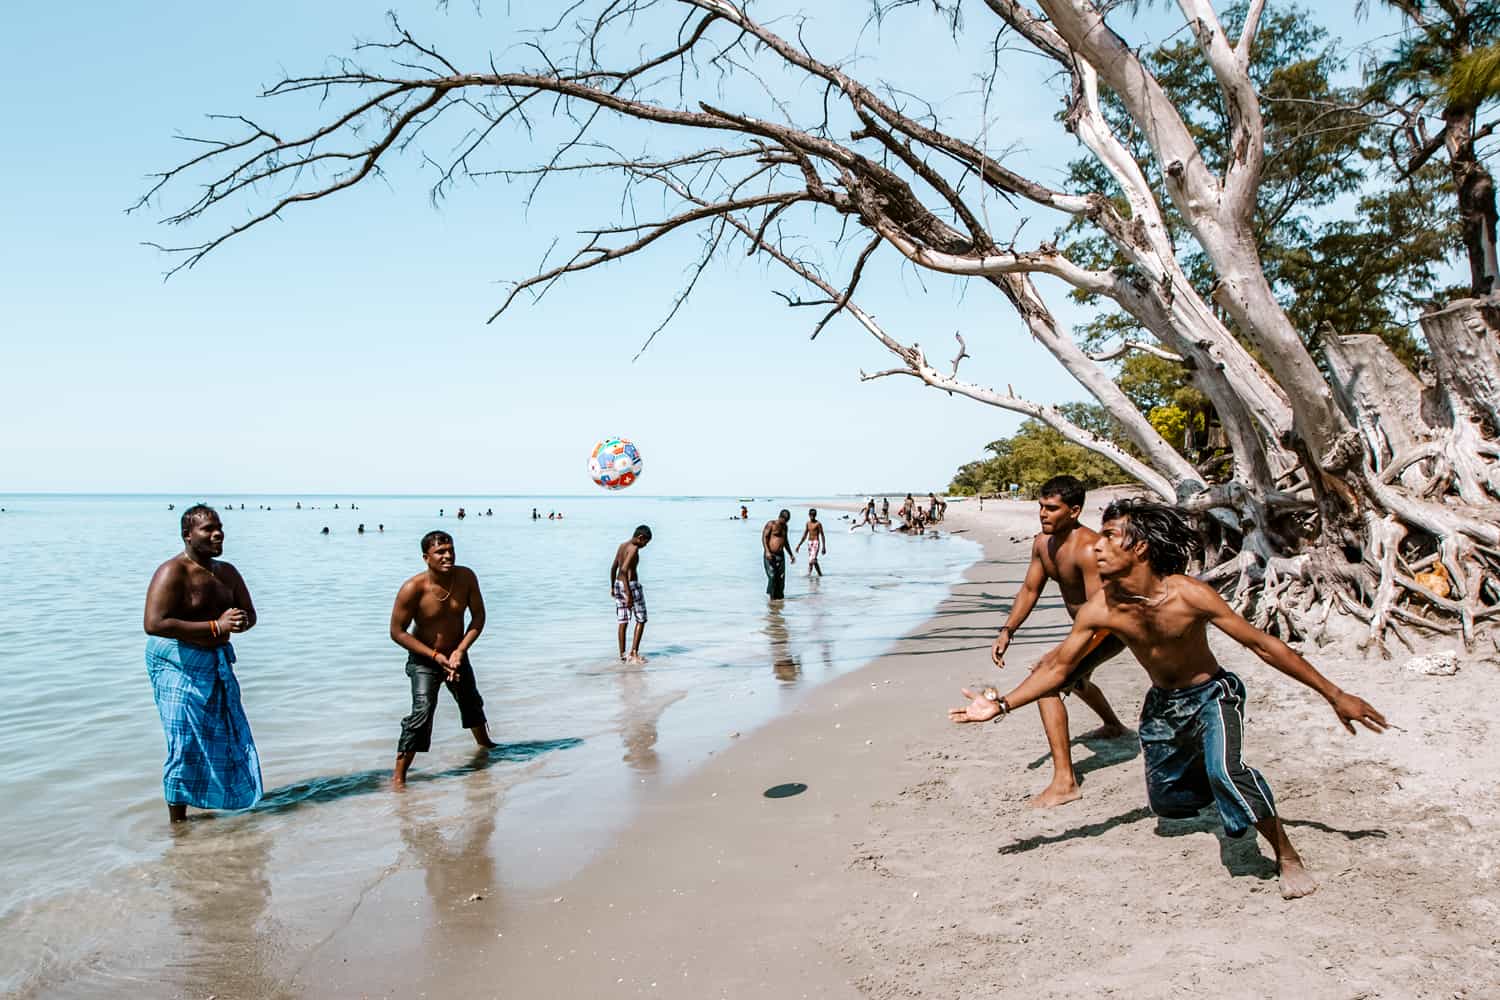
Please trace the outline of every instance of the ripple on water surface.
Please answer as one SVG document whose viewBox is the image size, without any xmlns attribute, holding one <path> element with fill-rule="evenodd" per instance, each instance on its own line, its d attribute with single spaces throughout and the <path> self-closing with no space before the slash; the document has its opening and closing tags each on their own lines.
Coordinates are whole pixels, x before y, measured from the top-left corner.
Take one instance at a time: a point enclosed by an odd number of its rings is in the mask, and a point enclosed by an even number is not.
<svg viewBox="0 0 1500 1000">
<path fill-rule="evenodd" d="M 964 540 L 847 532 L 831 511 L 824 579 L 807 580 L 800 561 L 789 569 L 786 603 L 769 609 L 760 557 L 760 525 L 787 500 L 752 504 L 752 521 L 729 520 L 739 501 L 624 497 L 464 499 L 462 506 L 496 513 L 457 521 L 449 498 L 335 498 L 240 497 L 218 497 L 226 526 L 226 556 L 247 578 L 261 623 L 236 642 L 244 702 L 263 759 L 268 796 L 247 813 L 203 816 L 169 831 L 160 797 L 162 738 L 143 662 L 142 602 L 151 571 L 178 548 L 176 513 L 199 497 L 0 497 L 0 602 L 0 787 L 5 788 L 9 848 L 0 861 L 0 990 L 35 995 L 161 995 L 157 987 L 199 987 L 231 973 L 241 995 L 278 996 L 299 946 L 326 936 L 365 892 L 395 871 L 419 871 L 433 906 L 466 883 L 527 887 L 566 877 L 629 817 L 640 792 L 687 770 L 730 738 L 784 710 L 806 687 L 861 665 L 926 618 L 977 554 Z M 445 694 L 438 711 L 432 752 L 419 758 L 406 794 L 385 793 L 399 722 L 410 704 L 403 654 L 386 636 L 391 602 L 401 581 L 422 569 L 418 539 L 435 526 L 453 533 L 460 561 L 477 570 L 490 621 L 472 656 L 498 750 L 478 753 Z M 618 664 L 607 572 L 616 546 L 640 522 L 655 530 L 640 567 L 650 611 L 644 668 Z M 46 595 L 33 592 L 36 552 L 47 550 Z M 566 510 L 565 521 L 530 520 L 533 507 Z"/>
</svg>

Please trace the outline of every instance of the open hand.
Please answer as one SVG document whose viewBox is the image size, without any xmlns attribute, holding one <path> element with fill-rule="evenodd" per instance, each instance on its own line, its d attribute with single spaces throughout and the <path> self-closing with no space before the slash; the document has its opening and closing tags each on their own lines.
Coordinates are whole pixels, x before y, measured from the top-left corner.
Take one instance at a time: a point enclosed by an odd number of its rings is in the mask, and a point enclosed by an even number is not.
<svg viewBox="0 0 1500 1000">
<path fill-rule="evenodd" d="M 1352 722 L 1357 721 L 1369 730 L 1379 733 L 1384 731 L 1388 725 L 1383 715 L 1362 699 L 1352 694 L 1341 693 L 1333 700 L 1332 705 L 1342 724 L 1351 734 L 1358 732 Z"/>
<path fill-rule="evenodd" d="M 990 721 L 1000 714 L 1000 708 L 997 701 L 986 696 L 992 692 L 999 694 L 992 688 L 987 688 L 977 694 L 964 687 L 961 691 L 965 698 L 970 699 L 970 703 L 963 707 L 948 710 L 950 721 L 957 723 L 980 722 Z"/>
</svg>

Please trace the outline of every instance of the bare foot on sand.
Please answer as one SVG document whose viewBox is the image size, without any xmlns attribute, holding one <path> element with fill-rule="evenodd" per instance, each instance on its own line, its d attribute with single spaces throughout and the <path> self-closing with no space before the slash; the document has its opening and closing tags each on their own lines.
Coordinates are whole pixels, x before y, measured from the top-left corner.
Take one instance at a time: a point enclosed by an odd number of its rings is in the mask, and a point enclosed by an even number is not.
<svg viewBox="0 0 1500 1000">
<path fill-rule="evenodd" d="M 1303 866 L 1299 858 L 1283 859 L 1280 864 L 1279 885 L 1282 898 L 1289 900 L 1299 898 L 1312 894 L 1318 887 L 1316 882 Z"/>
<path fill-rule="evenodd" d="M 1066 785 L 1052 784 L 1032 798 L 1028 804 L 1031 808 L 1050 808 L 1063 805 L 1081 799 L 1081 791 L 1076 783 Z"/>
<path fill-rule="evenodd" d="M 648 662 L 646 658 L 638 653 L 632 653 L 626 658 L 625 662 L 635 665 L 643 665 Z"/>
<path fill-rule="evenodd" d="M 481 724 L 480 726 L 472 727 L 470 731 L 473 735 L 476 743 L 479 747 L 487 749 L 497 748 L 499 744 L 493 741 L 490 737 L 487 731 L 487 726 Z"/>
<path fill-rule="evenodd" d="M 1121 725 L 1102 725 L 1094 729 L 1079 735 L 1076 739 L 1085 741 L 1094 740 L 1105 741 L 1119 739 L 1128 735 L 1134 735 L 1133 731 Z"/>
</svg>

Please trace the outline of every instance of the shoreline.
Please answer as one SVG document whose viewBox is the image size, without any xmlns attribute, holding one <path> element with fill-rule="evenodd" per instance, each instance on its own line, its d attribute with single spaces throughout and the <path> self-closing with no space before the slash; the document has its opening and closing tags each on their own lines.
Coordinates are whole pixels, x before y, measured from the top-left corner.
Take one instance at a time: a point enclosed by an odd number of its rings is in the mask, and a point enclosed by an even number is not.
<svg viewBox="0 0 1500 1000">
<path fill-rule="evenodd" d="M 1022 577 L 1035 521 L 1031 503 L 950 506 L 948 525 L 982 541 L 985 550 L 928 621 L 877 659 L 812 691 L 793 710 L 744 737 L 656 796 L 580 874 L 546 890 L 451 904 L 436 914 L 435 945 L 410 961 L 399 943 L 421 889 L 418 873 L 388 884 L 297 974 L 292 990 L 303 995 L 612 996 L 775 998 L 1013 997 L 1017 998 L 1267 996 L 1478 998 L 1500 994 L 1500 800 L 1487 753 L 1454 754 L 1454 740 L 1483 749 L 1500 734 L 1486 707 L 1500 698 L 1500 670 L 1473 656 L 1456 677 L 1414 677 L 1401 662 L 1356 657 L 1334 648 L 1307 651 L 1322 672 L 1381 706 L 1405 730 L 1349 738 L 1317 697 L 1238 650 L 1213 643 L 1224 666 L 1243 674 L 1250 692 L 1245 756 L 1274 786 L 1280 811 L 1322 888 L 1308 899 L 1285 902 L 1276 890 L 1274 867 L 1253 837 L 1228 841 L 1210 811 L 1192 821 L 1156 820 L 1146 807 L 1137 743 L 1074 745 L 1084 798 L 1059 809 L 1038 811 L 1024 804 L 1048 779 L 1045 743 L 1034 712 L 1000 724 L 955 726 L 944 718 L 961 685 L 996 677 L 985 650 Z M 1017 637 L 1005 684 L 1065 634 L 1066 613 L 1048 593 Z M 1123 718 L 1134 719 L 1148 685 L 1127 653 L 1095 675 Z M 773 800 L 762 792 L 789 781 L 807 784 L 802 793 Z M 1074 732 L 1093 726 L 1091 712 L 1070 702 Z M 443 879 L 460 887 L 470 859 L 455 859 Z M 1102 496 L 1095 496 L 1085 519 L 1096 524 Z"/>
<path fill-rule="evenodd" d="M 975 661 L 988 645 L 1004 594 L 1018 587 L 1036 517 L 1031 504 L 1015 504 L 1004 521 L 1024 542 L 980 538 L 980 521 L 967 503 L 950 506 L 945 528 L 981 543 L 982 550 L 933 615 L 879 657 L 810 691 L 792 709 L 753 730 L 641 805 L 634 817 L 581 873 L 539 891 L 506 893 L 496 901 L 458 899 L 436 915 L 441 953 L 424 961 L 400 948 L 373 954 L 369 944 L 420 906 L 425 891 L 419 873 L 400 873 L 369 894 L 349 922 L 304 965 L 292 985 L 299 995 L 403 996 L 422 990 L 458 996 L 618 996 L 859 997 L 840 953 L 837 928 L 859 873 L 848 868 L 849 845 L 865 837 L 867 811 L 920 777 L 923 765 L 908 760 L 908 739 L 944 717 L 944 705 L 958 703 L 957 688 L 986 676 Z M 1059 601 L 1047 597 L 1033 614 L 1026 643 L 1017 642 L 1017 662 L 1038 656 L 1066 615 Z M 455 860 L 443 880 L 458 885 L 482 870 L 480 859 Z M 766 798 L 765 790 L 791 783 L 806 784 L 806 790 L 785 798 Z M 912 705 L 929 703 L 930 711 L 916 716 Z"/>
</svg>

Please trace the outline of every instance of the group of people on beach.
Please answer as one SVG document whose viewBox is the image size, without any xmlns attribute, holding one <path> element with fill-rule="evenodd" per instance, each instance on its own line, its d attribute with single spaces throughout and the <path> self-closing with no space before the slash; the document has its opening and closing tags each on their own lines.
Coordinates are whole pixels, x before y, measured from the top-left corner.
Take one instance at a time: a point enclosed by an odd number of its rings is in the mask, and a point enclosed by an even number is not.
<svg viewBox="0 0 1500 1000">
<path fill-rule="evenodd" d="M 1100 665 L 1129 648 L 1151 679 L 1137 731 L 1146 765 L 1147 799 L 1159 817 L 1190 817 L 1212 803 L 1231 837 L 1256 829 L 1273 847 L 1285 898 L 1307 895 L 1317 887 L 1288 838 L 1265 777 L 1241 758 L 1246 695 L 1242 680 L 1219 665 L 1206 639 L 1210 624 L 1272 666 L 1324 696 L 1345 729 L 1385 730 L 1385 718 L 1363 699 L 1341 690 L 1284 642 L 1256 628 L 1230 608 L 1211 586 L 1184 574 L 1198 539 L 1186 517 L 1174 507 L 1139 499 L 1118 499 L 1107 506 L 1098 532 L 1080 523 L 1086 492 L 1077 479 L 1061 475 L 1044 484 L 1039 493 L 1040 532 L 1033 538 L 1027 574 L 989 651 L 997 668 L 1050 580 L 1057 584 L 1074 625 L 1067 637 L 1034 665 L 1026 679 L 1002 696 L 995 687 L 962 691 L 970 703 L 949 713 L 952 722 L 1001 721 L 1026 704 L 1038 703 L 1053 765 L 1052 781 L 1032 800 L 1037 807 L 1056 807 L 1081 797 L 1072 762 L 1066 696 L 1076 693 L 1103 724 L 1081 738 L 1107 740 L 1132 736 L 1091 677 Z M 261 763 L 241 704 L 231 639 L 258 623 L 253 601 L 241 574 L 223 559 L 224 527 L 215 509 L 199 503 L 180 516 L 184 550 L 155 570 L 145 603 L 146 661 L 167 744 L 162 784 L 171 821 L 184 820 L 187 808 L 245 809 L 261 799 Z M 389 620 L 390 639 L 406 650 L 412 709 L 401 723 L 392 784 L 402 788 L 416 754 L 429 750 L 438 692 L 446 686 L 459 706 L 461 722 L 480 747 L 493 747 L 469 652 L 486 625 L 485 605 L 474 571 L 456 564 L 453 536 L 437 529 L 420 539 L 425 568 L 400 585 Z M 638 665 L 648 609 L 637 569 L 653 532 L 643 523 L 618 547 L 608 573 L 621 661 Z M 828 535 L 814 508 L 795 547 L 790 545 L 790 510 L 782 509 L 760 532 L 768 598 L 783 600 L 787 565 L 807 545 L 808 574 L 821 576 Z M 933 496 L 928 512 L 941 518 L 943 504 Z M 901 516 L 916 506 L 909 495 Z M 873 499 L 863 513 L 875 517 Z"/>
<path fill-rule="evenodd" d="M 264 792 L 259 755 L 244 711 L 235 672 L 232 638 L 256 626 L 257 616 L 249 589 L 235 566 L 223 560 L 224 528 L 216 509 L 200 503 L 185 510 L 179 519 L 184 551 L 159 566 L 149 583 L 145 605 L 146 663 L 167 746 L 162 785 L 171 822 L 185 820 L 187 808 L 244 810 L 258 802 Z M 392 785 L 403 788 L 415 754 L 429 751 L 438 693 L 446 686 L 458 706 L 462 724 L 481 748 L 494 748 L 469 652 L 485 628 L 486 612 L 479 581 L 472 570 L 456 563 L 453 536 L 441 530 L 429 532 L 420 540 L 425 569 L 405 581 L 397 592 L 389 623 L 390 639 L 407 651 L 406 671 L 411 687 L 411 711 L 401 722 Z M 636 573 L 640 551 L 651 539 L 651 530 L 642 524 L 619 549 L 609 576 L 619 624 L 620 658 L 641 663 L 639 648 L 647 617 L 644 595 Z M 627 622 L 636 621 L 633 647 L 627 657 L 625 646 Z"/>
<path fill-rule="evenodd" d="M 1100 717 L 1103 725 L 1081 738 L 1114 739 L 1131 736 L 1091 677 L 1098 666 L 1128 647 L 1151 679 L 1137 731 L 1145 762 L 1148 803 L 1157 816 L 1185 819 L 1214 804 L 1228 836 L 1239 837 L 1254 827 L 1271 844 L 1277 861 L 1282 895 L 1290 900 L 1313 892 L 1317 887 L 1288 838 L 1266 779 L 1241 758 L 1246 692 L 1240 677 L 1220 667 L 1207 641 L 1210 624 L 1278 670 L 1321 694 L 1350 734 L 1357 723 L 1377 733 L 1386 729 L 1386 719 L 1364 700 L 1337 687 L 1283 641 L 1260 630 L 1236 613 L 1211 586 L 1185 574 L 1197 537 L 1186 517 L 1175 507 L 1139 499 L 1117 499 L 1105 508 L 1099 532 L 1080 523 L 1086 490 L 1074 477 L 1059 476 L 1042 485 L 1039 494 L 1041 530 L 1033 539 L 1027 575 L 990 649 L 994 665 L 1003 668 L 1005 654 L 1048 581 L 1056 582 L 1074 626 L 1063 642 L 1042 656 L 1025 680 L 1003 696 L 993 687 L 963 693 L 970 703 L 949 713 L 954 722 L 1002 721 L 1024 704 L 1038 703 L 1053 765 L 1052 782 L 1032 800 L 1037 807 L 1058 806 L 1081 797 L 1072 761 L 1065 696 L 1075 693 Z"/>
</svg>

